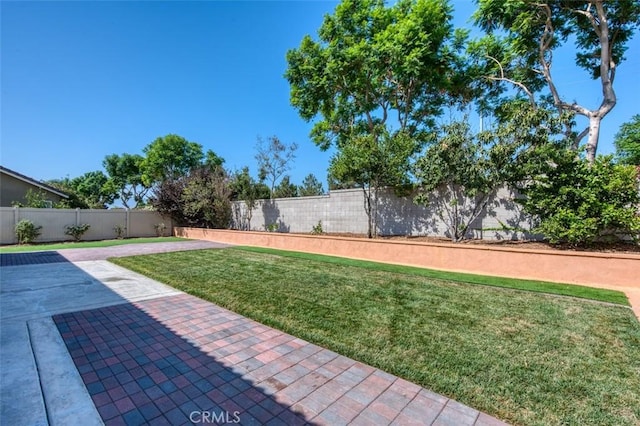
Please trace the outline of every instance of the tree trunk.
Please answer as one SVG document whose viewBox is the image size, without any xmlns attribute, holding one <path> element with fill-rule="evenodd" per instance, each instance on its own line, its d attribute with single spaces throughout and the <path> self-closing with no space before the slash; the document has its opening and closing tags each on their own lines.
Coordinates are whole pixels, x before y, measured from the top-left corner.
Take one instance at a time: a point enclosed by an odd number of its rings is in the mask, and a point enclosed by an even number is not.
<svg viewBox="0 0 640 426">
<path fill-rule="evenodd" d="M 589 117 L 589 128 L 588 139 L 586 147 L 586 156 L 589 164 L 593 164 L 595 160 L 599 138 L 600 126 L 602 119 L 599 114 L 591 114 Z"/>
</svg>

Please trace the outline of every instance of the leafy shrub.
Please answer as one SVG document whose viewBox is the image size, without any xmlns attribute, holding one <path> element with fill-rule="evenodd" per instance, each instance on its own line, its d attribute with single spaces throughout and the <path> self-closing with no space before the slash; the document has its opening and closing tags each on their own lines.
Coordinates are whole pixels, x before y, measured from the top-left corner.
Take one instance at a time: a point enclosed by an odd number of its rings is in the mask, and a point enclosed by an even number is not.
<svg viewBox="0 0 640 426">
<path fill-rule="evenodd" d="M 15 231 L 19 244 L 28 244 L 34 241 L 41 233 L 42 226 L 37 226 L 31 221 L 27 219 L 22 219 L 17 223 L 15 227 Z"/>
<path fill-rule="evenodd" d="M 317 224 L 312 227 L 312 229 L 311 234 L 315 235 L 319 235 L 323 234 L 322 222 L 320 219 Z"/>
<path fill-rule="evenodd" d="M 157 237 L 163 237 L 167 228 L 166 224 L 162 222 L 160 223 L 154 224 L 154 227 Z"/>
<path fill-rule="evenodd" d="M 116 234 L 116 238 L 118 239 L 122 239 L 125 237 L 126 231 L 126 226 L 118 225 L 116 225 L 113 229 Z"/>
<path fill-rule="evenodd" d="M 265 225 L 265 230 L 268 232 L 274 232 L 278 231 L 279 227 L 279 223 L 275 222 L 270 224 Z"/>
<path fill-rule="evenodd" d="M 232 216 L 231 197 L 232 192 L 228 174 L 223 168 L 218 167 L 213 170 L 207 167 L 202 167 L 190 171 L 188 175 L 163 181 L 155 190 L 152 199 L 152 204 L 161 214 L 170 216 L 176 223 L 182 226 L 187 226 L 209 228 L 227 228 L 230 224 Z"/>
<path fill-rule="evenodd" d="M 587 161 L 576 157 L 575 152 L 560 150 L 546 152 L 547 158 L 539 163 L 543 165 L 539 173 L 521 190 L 527 197 L 522 201 L 525 211 L 538 217 L 540 222 L 534 231 L 542 233 L 551 243 L 567 243 L 581 246 L 604 240 L 616 240 L 620 237 L 630 237 L 636 241 L 640 232 L 640 217 L 637 212 L 640 201 L 637 170 L 633 167 L 615 164 L 611 156 L 599 156 L 591 166 Z"/>
<path fill-rule="evenodd" d="M 83 235 L 87 232 L 91 225 L 87 224 L 81 224 L 79 225 L 69 225 L 65 226 L 65 234 L 73 237 L 76 242 L 80 241 Z"/>
</svg>

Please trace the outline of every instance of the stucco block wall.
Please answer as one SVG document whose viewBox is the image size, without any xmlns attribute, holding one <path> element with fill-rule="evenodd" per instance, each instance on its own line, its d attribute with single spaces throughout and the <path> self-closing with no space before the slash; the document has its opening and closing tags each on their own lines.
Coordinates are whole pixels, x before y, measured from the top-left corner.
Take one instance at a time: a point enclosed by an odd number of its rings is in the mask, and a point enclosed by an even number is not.
<svg viewBox="0 0 640 426">
<path fill-rule="evenodd" d="M 234 202 L 234 219 L 233 228 L 244 230 L 265 230 L 272 224 L 277 224 L 277 232 L 308 233 L 321 220 L 323 232 L 363 234 L 367 233 L 367 216 L 365 210 L 365 199 L 362 189 L 334 190 L 328 195 L 316 197 L 304 197 L 258 201 L 252 215 L 250 228 L 247 219 L 247 208 L 244 202 Z M 428 206 L 417 205 L 411 196 L 397 196 L 392 189 L 383 189 L 379 196 L 377 221 L 379 235 L 417 235 L 446 236 L 447 226 L 440 216 L 443 206 L 442 200 L 435 193 L 431 198 Z M 538 237 L 528 232 L 533 224 L 531 220 L 514 200 L 518 195 L 506 188 L 501 188 L 489 202 L 486 209 L 471 225 L 469 231 L 469 237 L 489 239 L 517 239 Z M 504 231 L 505 226 L 524 231 Z"/>
</svg>

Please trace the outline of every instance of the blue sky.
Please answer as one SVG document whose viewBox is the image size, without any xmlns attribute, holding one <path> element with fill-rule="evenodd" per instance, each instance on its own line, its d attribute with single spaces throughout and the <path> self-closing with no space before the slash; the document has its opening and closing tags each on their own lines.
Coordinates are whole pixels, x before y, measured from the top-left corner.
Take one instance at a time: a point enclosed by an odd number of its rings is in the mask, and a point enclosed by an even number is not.
<svg viewBox="0 0 640 426">
<path fill-rule="evenodd" d="M 286 68 L 285 52 L 289 49 L 296 48 L 305 34 L 315 35 L 324 15 L 333 11 L 337 2 L 321 1 L 223 1 L 171 2 L 146 1 L 62 2 L 3 1 L 0 5 L 1 23 L 1 62 L 0 163 L 6 167 L 40 180 L 78 176 L 86 172 L 102 169 L 102 160 L 108 153 L 138 153 L 157 137 L 175 133 L 214 151 L 226 159 L 226 166 L 236 170 L 248 164 L 254 176 L 257 168 L 254 157 L 257 137 L 276 135 L 285 142 L 297 142 L 299 146 L 291 174 L 293 182 L 300 183 L 308 173 L 313 173 L 324 182 L 331 153 L 320 151 L 309 139 L 310 124 L 303 121 L 289 102 L 289 86 L 283 75 Z M 613 137 L 622 123 L 639 113 L 640 85 L 637 80 L 640 67 L 640 38 L 637 34 L 629 45 L 626 62 L 619 67 L 615 85 L 619 102 L 603 123 L 599 153 L 613 153 Z M 595 107 L 601 101 L 598 85 L 591 82 L 587 74 L 572 66 L 574 53 L 566 49 L 555 56 L 555 71 L 560 90 L 573 100 Z M 455 25 L 465 27 L 474 8 L 471 0 L 455 0 Z"/>
</svg>

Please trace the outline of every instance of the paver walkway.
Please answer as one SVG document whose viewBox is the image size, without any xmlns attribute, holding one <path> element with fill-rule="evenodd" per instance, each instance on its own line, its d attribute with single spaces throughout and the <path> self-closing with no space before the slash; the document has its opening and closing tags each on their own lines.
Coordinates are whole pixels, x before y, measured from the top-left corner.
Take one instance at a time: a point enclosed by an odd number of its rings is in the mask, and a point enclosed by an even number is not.
<svg viewBox="0 0 640 426">
<path fill-rule="evenodd" d="M 266 326 L 192 296 L 180 295 L 54 316 L 55 322 L 105 424 L 189 424 L 202 422 L 203 416 L 238 421 L 242 424 L 288 425 L 305 424 L 403 425 L 412 424 L 477 425 L 502 424 L 491 417 L 404 380 Z"/>
<path fill-rule="evenodd" d="M 38 255 L 45 264 L 29 266 L 30 260 L 24 257 L 2 258 L 5 264 L 19 263 L 28 265 L 9 267 L 5 276 L 20 281 L 20 272 L 51 268 L 48 277 L 52 290 L 56 287 L 56 268 L 67 268 L 65 279 L 70 280 L 60 289 L 73 295 L 73 286 L 86 286 L 87 276 L 102 282 L 107 292 L 117 292 L 113 297 L 102 296 L 103 304 L 93 309 L 77 309 L 57 310 L 44 304 L 44 314 L 53 315 L 51 329 L 59 331 L 60 345 L 79 386 L 87 391 L 104 424 L 144 424 L 161 425 L 219 423 L 286 425 L 304 424 L 331 425 L 347 424 L 386 425 L 390 424 L 489 425 L 505 424 L 498 420 L 414 384 L 264 325 L 192 296 L 172 290 L 163 294 L 164 285 L 152 281 L 101 260 L 68 262 L 69 258 L 94 259 L 114 255 L 102 249 L 86 249 L 92 253 Z M 79 284 L 70 281 L 75 266 Z M 40 368 L 54 367 L 39 360 Z M 52 378 L 40 378 L 43 387 Z M 15 315 L 16 326 L 23 316 Z M 115 277 L 123 283 L 114 287 Z M 150 298 L 140 297 L 147 290 Z"/>
</svg>

